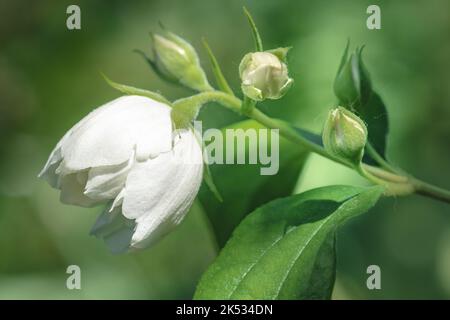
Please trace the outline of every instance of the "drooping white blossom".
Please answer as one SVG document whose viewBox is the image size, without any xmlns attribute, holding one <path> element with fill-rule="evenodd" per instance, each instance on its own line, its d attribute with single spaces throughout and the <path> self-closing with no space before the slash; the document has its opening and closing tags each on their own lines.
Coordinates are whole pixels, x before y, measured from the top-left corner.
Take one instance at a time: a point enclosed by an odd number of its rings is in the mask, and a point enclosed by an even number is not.
<svg viewBox="0 0 450 320">
<path fill-rule="evenodd" d="M 108 103 L 94 110 L 66 133 L 56 146 L 39 176 L 48 181 L 51 186 L 60 190 L 60 199 L 63 203 L 87 207 L 107 203 L 105 210 L 96 221 L 91 233 L 104 239 L 111 251 L 122 252 L 135 248 L 144 248 L 154 243 L 180 223 L 189 209 L 197 193 L 202 179 L 203 167 L 201 146 L 192 128 L 172 132 L 172 126 L 169 106 L 142 96 L 124 96 Z"/>
</svg>

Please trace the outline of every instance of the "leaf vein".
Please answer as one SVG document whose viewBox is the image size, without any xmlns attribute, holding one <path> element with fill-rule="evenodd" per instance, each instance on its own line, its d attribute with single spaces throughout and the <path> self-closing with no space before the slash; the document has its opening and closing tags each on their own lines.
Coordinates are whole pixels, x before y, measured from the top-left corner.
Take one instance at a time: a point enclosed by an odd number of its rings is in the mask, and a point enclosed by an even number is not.
<svg viewBox="0 0 450 320">
<path fill-rule="evenodd" d="M 256 260 L 253 264 L 251 264 L 247 271 L 244 273 L 241 279 L 234 289 L 232 291 L 228 297 L 227 299 L 230 299 L 251 271 L 258 263 L 270 250 L 272 248 L 280 241 L 283 239 L 284 235 L 284 234 L 279 237 L 268 247 L 266 249 Z"/>
<path fill-rule="evenodd" d="M 294 266 L 299 258 L 311 241 L 320 230 L 333 216 L 333 214 L 331 214 L 321 223 L 303 246 L 299 251 L 298 253 L 287 269 L 287 271 L 281 282 L 280 280 L 280 284 L 275 295 L 273 299 L 277 299 L 283 287 L 286 280 L 290 274 Z"/>
</svg>

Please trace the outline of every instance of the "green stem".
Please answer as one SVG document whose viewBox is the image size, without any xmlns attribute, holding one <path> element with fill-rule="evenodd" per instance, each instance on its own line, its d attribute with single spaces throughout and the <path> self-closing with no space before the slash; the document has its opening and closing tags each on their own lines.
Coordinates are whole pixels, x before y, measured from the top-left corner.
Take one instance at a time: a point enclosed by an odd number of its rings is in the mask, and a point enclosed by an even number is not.
<svg viewBox="0 0 450 320">
<path fill-rule="evenodd" d="M 356 169 L 360 175 L 364 177 L 370 181 L 374 183 L 385 187 L 385 195 L 390 196 L 399 196 L 408 195 L 414 193 L 415 189 L 413 185 L 409 181 L 406 177 L 401 177 L 406 179 L 404 182 L 394 182 L 381 178 L 380 176 L 386 177 L 384 174 L 380 175 L 373 174 L 370 172 L 372 167 L 360 164 Z M 382 169 L 377 168 L 381 173 Z M 390 174 L 390 173 L 385 171 L 385 173 Z"/>
<path fill-rule="evenodd" d="M 408 178 L 409 177 L 399 175 L 382 169 L 377 167 L 372 166 L 365 164 L 362 165 L 365 170 L 373 175 L 378 177 L 386 181 L 388 181 L 394 183 L 408 183 L 410 182 Z"/>
<path fill-rule="evenodd" d="M 387 182 L 384 180 L 372 174 L 364 168 L 362 164 L 359 164 L 361 165 L 355 167 L 355 169 L 359 174 L 375 184 L 383 185 L 383 186 L 387 187 L 389 182 Z"/>
<path fill-rule="evenodd" d="M 263 113 L 259 110 L 255 108 L 252 113 L 248 116 L 253 119 L 257 121 L 267 127 L 271 129 L 278 129 L 280 134 L 289 140 L 300 145 L 301 145 L 310 151 L 318 154 L 329 159 L 349 167 L 353 166 L 347 161 L 329 154 L 320 146 L 308 140 L 302 136 L 297 133 L 288 123 L 282 120 L 272 118 Z"/>
<path fill-rule="evenodd" d="M 366 146 L 366 150 L 369 155 L 383 168 L 393 173 L 398 172 L 398 170 L 385 160 L 375 149 L 369 141 Z"/>
<path fill-rule="evenodd" d="M 177 103 L 182 101 L 184 102 L 188 102 L 192 105 L 199 106 L 209 102 L 216 102 L 229 109 L 235 112 L 241 113 L 241 107 L 242 101 L 238 98 L 233 95 L 228 94 L 220 91 L 212 90 L 214 91 L 208 91 L 199 93 L 192 96 L 180 99 L 174 102 L 173 104 L 177 104 Z"/>
<path fill-rule="evenodd" d="M 445 202 L 450 203 L 450 191 L 430 184 L 415 178 L 411 178 L 412 184 L 414 185 L 416 193 L 425 196 L 437 199 Z"/>
<path fill-rule="evenodd" d="M 410 176 L 396 174 L 398 170 L 394 171 L 371 166 L 366 164 L 362 164 L 358 167 L 348 161 L 334 156 L 325 151 L 322 147 L 308 140 L 301 135 L 288 123 L 282 120 L 271 118 L 256 108 L 242 108 L 243 102 L 238 98 L 220 91 L 207 91 L 184 99 L 198 105 L 214 101 L 231 110 L 240 114 L 243 114 L 255 120 L 270 129 L 278 129 L 281 136 L 301 146 L 310 151 L 355 170 L 361 175 L 373 183 L 382 185 L 386 187 L 386 195 L 398 196 L 402 196 L 415 193 L 450 203 L 450 191 L 435 186 Z M 389 166 L 393 169 L 386 161 Z"/>
</svg>

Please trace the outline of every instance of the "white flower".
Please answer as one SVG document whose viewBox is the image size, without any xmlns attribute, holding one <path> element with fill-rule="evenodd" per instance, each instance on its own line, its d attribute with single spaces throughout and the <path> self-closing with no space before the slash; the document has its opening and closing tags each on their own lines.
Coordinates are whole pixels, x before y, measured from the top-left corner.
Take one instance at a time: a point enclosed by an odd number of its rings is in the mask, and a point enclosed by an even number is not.
<svg viewBox="0 0 450 320">
<path fill-rule="evenodd" d="M 61 190 L 60 199 L 63 203 L 89 207 L 108 202 L 106 209 L 97 220 L 91 233 L 104 239 L 111 251 L 120 252 L 135 248 L 143 248 L 152 244 L 181 222 L 191 205 L 197 193 L 202 179 L 203 167 L 201 146 L 191 128 L 172 133 L 172 126 L 169 106 L 142 96 L 124 96 L 97 108 L 68 131 L 56 146 L 39 176 L 48 181 L 51 186 Z"/>
</svg>

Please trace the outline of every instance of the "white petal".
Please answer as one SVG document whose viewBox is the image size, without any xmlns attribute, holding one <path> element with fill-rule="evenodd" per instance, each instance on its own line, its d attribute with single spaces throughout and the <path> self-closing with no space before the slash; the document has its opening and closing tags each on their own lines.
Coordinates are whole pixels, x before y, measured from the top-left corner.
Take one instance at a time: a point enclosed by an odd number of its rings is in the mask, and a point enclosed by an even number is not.
<svg viewBox="0 0 450 320">
<path fill-rule="evenodd" d="M 123 203 L 123 199 L 125 194 L 125 189 L 122 189 L 118 195 L 117 195 L 112 204 L 110 210 L 111 211 L 122 204 Z"/>
<path fill-rule="evenodd" d="M 130 173 L 126 183 L 125 194 L 122 206 L 123 215 L 129 219 L 136 219 L 137 227 L 132 240 L 132 247 L 140 248 L 150 245 L 160 238 L 181 222 L 191 205 L 197 193 L 201 183 L 203 170 L 202 150 L 192 131 L 186 130 L 180 134 L 180 138 L 172 151 L 160 154 L 157 158 L 141 163 L 136 163 Z"/>
<path fill-rule="evenodd" d="M 57 144 L 51 153 L 46 164 L 39 174 L 38 177 L 42 178 L 48 181 L 51 186 L 56 188 L 58 177 L 58 173 L 56 173 L 56 169 L 59 167 L 62 160 L 62 156 L 61 147 L 73 133 L 77 131 L 81 127 L 90 119 L 97 115 L 101 108 L 98 108 L 89 113 L 89 114 L 76 124 L 69 130 L 66 133 Z"/>
<path fill-rule="evenodd" d="M 124 210 L 123 214 L 130 219 L 136 219 L 150 211 L 160 200 L 164 198 L 166 194 L 170 193 L 170 189 L 174 184 L 178 183 L 179 178 L 182 173 L 179 167 L 173 164 L 170 153 L 163 153 L 155 159 L 152 159 L 145 162 L 137 162 L 129 173 L 126 184 L 123 204 Z"/>
<path fill-rule="evenodd" d="M 49 157 L 46 164 L 39 174 L 38 177 L 43 179 L 47 181 L 53 188 L 57 188 L 58 178 L 58 174 L 56 174 L 56 170 L 59 166 L 62 159 L 61 155 L 61 151 L 59 146 L 57 146 L 52 152 Z"/>
<path fill-rule="evenodd" d="M 84 195 L 84 189 L 86 182 L 88 173 L 85 171 L 80 172 L 66 175 L 60 177 L 58 183 L 59 187 L 61 190 L 60 197 L 60 201 L 66 204 L 76 205 L 84 207 L 90 207 L 94 206 L 100 202 L 96 201 Z"/>
<path fill-rule="evenodd" d="M 125 163 L 117 165 L 98 167 L 93 168 L 89 170 L 88 179 L 86 185 L 84 194 L 93 199 L 98 200 L 106 200 L 113 199 L 123 190 L 128 173 L 134 162 L 135 152 L 133 152 L 129 160 Z"/>
<path fill-rule="evenodd" d="M 61 145 L 64 168 L 70 171 L 82 170 L 91 167 L 96 167 L 119 164 L 127 161 L 132 151 L 136 146 L 136 159 L 147 159 L 151 157 L 155 157 L 160 153 L 171 149 L 171 127 L 170 107 L 166 105 L 142 96 L 123 96 L 95 110 L 93 115 L 88 115 L 88 119 L 83 119 L 81 124 Z"/>
<path fill-rule="evenodd" d="M 90 234 L 103 239 L 111 252 L 114 253 L 122 253 L 128 251 L 134 231 L 135 227 L 134 221 L 126 219 L 121 213 L 120 208 L 116 208 L 110 212 L 110 206 L 107 206 L 101 215 L 97 219 L 91 230 Z"/>
</svg>

